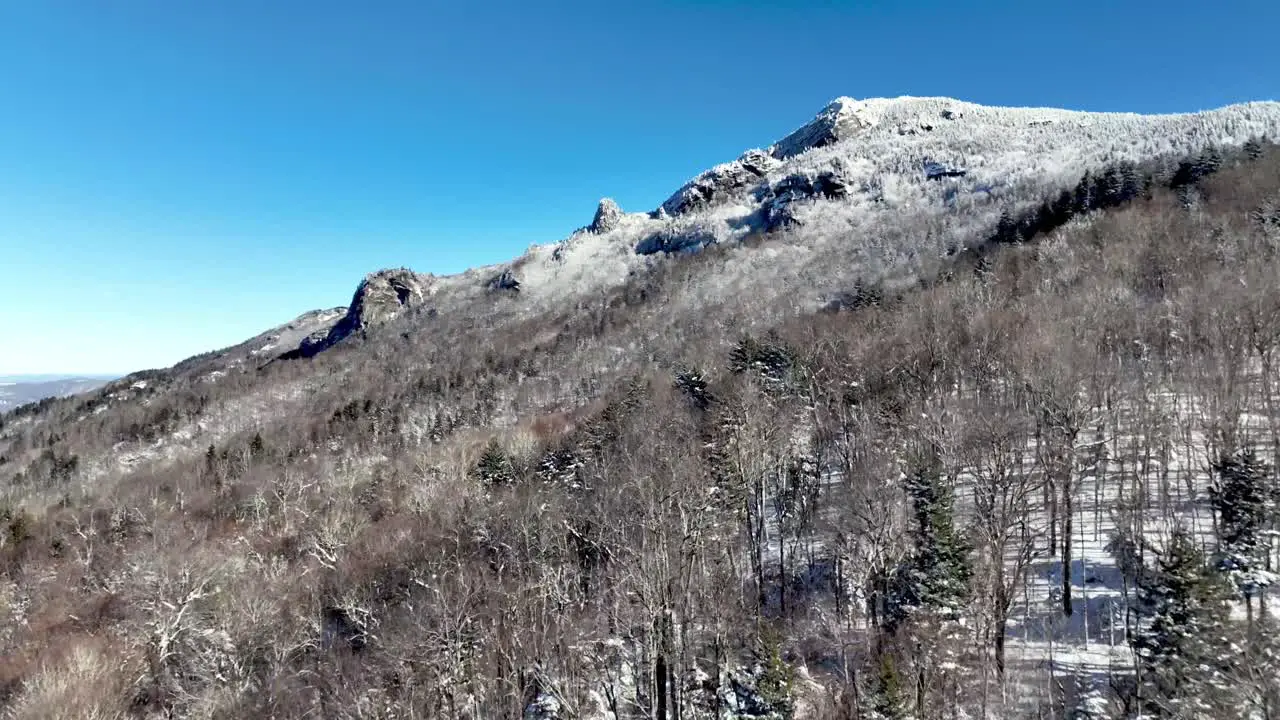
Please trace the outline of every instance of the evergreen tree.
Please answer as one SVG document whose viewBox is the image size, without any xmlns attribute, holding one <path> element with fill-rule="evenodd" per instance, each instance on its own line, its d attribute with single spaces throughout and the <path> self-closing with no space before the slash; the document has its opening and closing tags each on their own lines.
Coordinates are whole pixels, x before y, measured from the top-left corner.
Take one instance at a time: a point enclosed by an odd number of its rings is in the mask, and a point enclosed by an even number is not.
<svg viewBox="0 0 1280 720">
<path fill-rule="evenodd" d="M 1087 170 L 1074 190 L 1072 200 L 1073 215 L 1082 215 L 1096 209 L 1096 199 L 1093 192 L 1095 186 L 1093 175 Z"/>
<path fill-rule="evenodd" d="M 795 669 L 782 657 L 781 636 L 774 630 L 767 627 L 761 638 L 757 658 L 756 690 L 764 712 L 756 715 L 773 720 L 789 720 L 794 717 L 795 709 L 794 691 L 795 677 Z"/>
<path fill-rule="evenodd" d="M 1219 170 L 1222 164 L 1222 155 L 1215 147 L 1209 147 L 1194 157 L 1181 162 L 1171 181 L 1171 185 L 1175 188 L 1185 187 L 1196 183 Z"/>
<path fill-rule="evenodd" d="M 249 445 L 249 451 L 251 456 L 256 458 L 262 456 L 265 452 L 265 443 L 259 431 L 252 438 Z"/>
<path fill-rule="evenodd" d="M 1071 192 L 1064 190 L 1058 196 L 1050 205 L 1051 217 L 1050 228 L 1060 227 L 1070 220 L 1073 214 L 1073 197 Z"/>
<path fill-rule="evenodd" d="M 750 336 L 745 336 L 730 350 L 729 367 L 733 373 L 738 374 L 755 370 L 766 382 L 779 383 L 787 380 L 796 363 L 796 359 L 791 351 L 779 342 L 760 341 Z"/>
<path fill-rule="evenodd" d="M 1228 615 L 1231 590 L 1224 577 L 1206 562 L 1206 558 L 1188 533 L 1179 527 L 1173 534 L 1153 571 L 1143 575 L 1140 586 L 1143 626 L 1134 634 L 1133 645 L 1138 658 L 1138 692 L 1141 705 L 1156 717 L 1173 718 L 1226 717 L 1230 703 L 1226 692 L 1238 651 L 1231 643 Z"/>
<path fill-rule="evenodd" d="M 1235 586 L 1244 596 L 1250 611 L 1252 597 L 1272 583 L 1272 574 L 1266 570 L 1267 550 L 1263 534 L 1275 504 L 1270 489 L 1271 468 L 1250 449 L 1222 456 L 1214 465 L 1215 482 L 1210 492 L 1213 506 L 1218 516 L 1218 565 L 1231 579 Z"/>
<path fill-rule="evenodd" d="M 968 594 L 972 570 L 969 557 L 971 548 L 954 528 L 954 497 L 941 472 L 940 462 L 932 456 L 917 463 L 906 479 L 906 490 L 911 500 L 915 524 L 913 531 L 914 552 L 899 566 L 887 604 L 889 630 L 893 632 L 900 623 L 914 613 L 923 610 L 947 619 L 957 618 L 960 606 Z"/>
<path fill-rule="evenodd" d="M 514 481 L 515 475 L 510 460 L 495 437 L 487 445 L 477 465 L 475 474 L 487 486 L 508 484 Z"/>
<path fill-rule="evenodd" d="M 1145 196 L 1149 189 L 1150 179 L 1135 165 L 1131 163 L 1125 163 L 1120 170 L 1122 181 L 1122 193 L 1124 201 L 1133 200 Z"/>
<path fill-rule="evenodd" d="M 1238 675 L 1243 696 L 1247 703 L 1252 717 L 1273 718 L 1280 716 L 1280 624 L 1271 617 L 1263 615 L 1254 623 L 1246 637 Z"/>
<path fill-rule="evenodd" d="M 675 386 L 684 393 L 699 410 L 707 410 L 714 401 L 714 397 L 710 390 L 704 374 L 695 369 L 678 372 L 675 379 Z"/>
<path fill-rule="evenodd" d="M 876 683 L 872 696 L 870 717 L 876 720 L 899 720 L 906 717 L 906 707 L 902 693 L 902 682 L 893 656 L 888 652 L 881 654 Z"/>
<path fill-rule="evenodd" d="M 998 221 L 996 231 L 996 241 L 1000 243 L 1014 243 L 1019 241 L 1020 237 L 1017 223 L 1007 209 L 1002 211 L 1001 215 Z"/>
</svg>

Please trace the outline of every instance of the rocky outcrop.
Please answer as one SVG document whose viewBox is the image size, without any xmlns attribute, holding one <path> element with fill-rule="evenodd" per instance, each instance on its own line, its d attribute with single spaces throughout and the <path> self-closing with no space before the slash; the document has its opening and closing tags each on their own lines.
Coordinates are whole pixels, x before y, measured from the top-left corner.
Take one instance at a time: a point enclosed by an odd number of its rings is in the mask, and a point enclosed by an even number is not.
<svg viewBox="0 0 1280 720">
<path fill-rule="evenodd" d="M 636 254 L 643 255 L 662 253 L 694 252 L 717 242 L 718 238 L 711 230 L 700 227 L 691 228 L 668 228 L 650 235 L 639 242 L 635 249 Z"/>
<path fill-rule="evenodd" d="M 431 294 L 431 276 L 419 274 L 404 268 L 379 271 L 366 276 L 357 289 L 350 305 L 341 319 L 323 334 L 317 333 L 304 339 L 296 351 L 289 353 L 288 357 L 310 357 L 331 347 L 351 336 L 386 324 L 398 316 L 407 308 L 420 304 Z"/>
<path fill-rule="evenodd" d="M 601 234 L 610 232 L 619 225 L 623 216 L 623 212 L 617 203 L 610 198 L 605 198 L 600 201 L 592 222 L 587 229 L 590 233 Z"/>
<path fill-rule="evenodd" d="M 738 192 L 760 182 L 779 162 L 762 150 L 749 150 L 736 160 L 722 164 L 702 173 L 686 184 L 662 204 L 658 212 L 675 217 L 726 199 Z"/>
<path fill-rule="evenodd" d="M 967 170 L 958 168 L 934 161 L 926 161 L 924 164 L 924 172 L 927 179 L 935 180 L 952 177 L 962 177 L 967 174 Z"/>
<path fill-rule="evenodd" d="M 488 289 L 492 291 L 505 291 L 514 293 L 518 293 L 520 289 L 520 283 L 511 268 L 508 268 L 492 278 L 487 284 Z"/>
<path fill-rule="evenodd" d="M 801 224 L 795 213 L 795 206 L 790 200 L 776 199 L 766 205 L 763 212 L 763 229 L 767 232 L 773 232 L 796 226 Z"/>
<path fill-rule="evenodd" d="M 849 192 L 849 185 L 842 175 L 835 171 L 824 171 L 814 176 L 804 173 L 797 173 L 787 176 L 766 191 L 762 199 L 766 201 L 764 208 L 764 230 L 773 231 L 800 224 L 794 212 L 794 202 L 818 198 L 829 199 L 838 199 L 847 196 Z"/>
<path fill-rule="evenodd" d="M 841 97 L 832 102 L 810 122 L 790 134 L 773 145 L 768 152 L 771 156 L 780 160 L 790 158 L 810 150 L 831 145 L 876 125 L 879 119 L 872 105 L 867 101 L 857 101 L 847 97 Z"/>
<path fill-rule="evenodd" d="M 785 198 L 789 200 L 806 199 L 820 197 L 827 199 L 834 199 L 846 196 L 849 191 L 848 184 L 840 174 L 834 171 L 825 171 L 814 175 L 799 172 L 785 177 L 770 189 L 771 196 L 776 199 Z"/>
<path fill-rule="evenodd" d="M 241 351 L 247 351 L 247 358 L 275 358 L 283 352 L 287 354 L 294 351 L 305 343 L 314 343 L 323 339 L 346 314 L 348 307 L 338 307 L 329 309 L 308 311 L 290 322 L 266 332 L 252 339 L 241 347 Z"/>
</svg>

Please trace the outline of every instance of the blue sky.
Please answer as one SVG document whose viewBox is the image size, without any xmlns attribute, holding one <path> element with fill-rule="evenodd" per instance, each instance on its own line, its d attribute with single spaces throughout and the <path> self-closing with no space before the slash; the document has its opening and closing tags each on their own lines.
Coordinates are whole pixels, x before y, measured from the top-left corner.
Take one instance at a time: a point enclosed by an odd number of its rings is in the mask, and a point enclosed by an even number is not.
<svg viewBox="0 0 1280 720">
<path fill-rule="evenodd" d="M 237 342 L 312 308 L 345 305 L 362 274 L 389 265 L 442 274 L 514 257 L 532 243 L 554 241 L 589 221 L 598 197 L 613 196 L 628 210 L 648 210 L 699 170 L 775 139 L 806 120 L 834 96 L 947 95 L 987 104 L 1056 106 L 1090 110 L 1187 111 L 1280 96 L 1280 49 L 1274 41 L 1280 2 L 1082 1 L 1066 2 L 676 2 L 580 3 L 263 0 L 14 0 L 0 6 L 0 373 L 119 372 L 171 364 L 189 355 Z"/>
</svg>

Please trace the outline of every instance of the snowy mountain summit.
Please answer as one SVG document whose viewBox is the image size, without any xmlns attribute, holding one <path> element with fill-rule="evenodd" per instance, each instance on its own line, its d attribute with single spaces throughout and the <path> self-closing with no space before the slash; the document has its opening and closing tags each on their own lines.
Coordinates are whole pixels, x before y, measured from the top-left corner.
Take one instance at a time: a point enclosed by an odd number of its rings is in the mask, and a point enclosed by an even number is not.
<svg viewBox="0 0 1280 720">
<path fill-rule="evenodd" d="M 1085 112 L 1058 109 L 990 107 L 943 97 L 839 98 L 826 105 L 812 120 L 763 149 L 752 149 L 691 179 L 652 212 L 621 213 L 611 200 L 591 227 L 555 244 L 535 247 L 517 262 L 527 298 L 546 293 L 560 295 L 578 285 L 621 280 L 648 255 L 690 251 L 760 233 L 789 232 L 813 248 L 835 240 L 849 243 L 908 212 L 931 227 L 941 246 L 966 244 L 977 227 L 1075 185 L 1085 175 L 1128 163 L 1175 163 L 1208 149 L 1238 147 L 1252 139 L 1280 137 L 1280 102 L 1254 102 L 1197 113 L 1154 115 Z"/>
<path fill-rule="evenodd" d="M 559 242 L 534 246 L 513 262 L 435 279 L 432 307 L 446 313 L 492 297 L 493 288 L 510 289 L 529 313 L 622 283 L 668 254 L 695 252 L 704 247 L 762 235 L 774 239 L 759 252 L 734 250 L 715 283 L 699 289 L 700 302 L 720 300 L 747 290 L 768 293 L 771 286 L 809 289 L 792 297 L 802 306 L 817 307 L 832 286 L 854 279 L 867 281 L 971 245 L 992 234 L 1001 216 L 1025 212 L 1076 186 L 1084 176 L 1141 165 L 1169 168 L 1198 154 L 1242 146 L 1252 140 L 1280 137 L 1280 102 L 1254 102 L 1197 113 L 1154 115 L 1085 112 L 1058 109 L 989 107 L 945 97 L 838 98 L 808 122 L 762 149 L 751 149 L 692 178 L 652 211 L 627 212 L 611 199 L 602 200 L 591 222 Z M 912 227 L 911 246 L 885 239 Z"/>
<path fill-rule="evenodd" d="M 878 124 L 888 108 L 898 101 L 879 98 L 859 101 L 849 97 L 840 97 L 833 101 L 813 120 L 774 144 L 769 150 L 769 154 L 778 159 L 786 159 L 800 154 L 814 148 L 827 146 L 851 137 Z"/>
</svg>

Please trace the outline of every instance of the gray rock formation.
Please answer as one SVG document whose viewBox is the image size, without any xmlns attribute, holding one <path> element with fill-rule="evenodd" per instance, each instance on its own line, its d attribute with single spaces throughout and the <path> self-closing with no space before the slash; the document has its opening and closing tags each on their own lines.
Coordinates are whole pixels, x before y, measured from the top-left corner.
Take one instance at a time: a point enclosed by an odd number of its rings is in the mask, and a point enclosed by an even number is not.
<svg viewBox="0 0 1280 720">
<path fill-rule="evenodd" d="M 592 233 L 601 234 L 611 231 L 618 226 L 623 216 L 623 212 L 617 203 L 610 198 L 605 198 L 600 201 L 594 217 L 587 230 Z"/>
<path fill-rule="evenodd" d="M 345 315 L 322 336 L 318 333 L 304 339 L 296 351 L 289 353 L 287 357 L 310 357 L 331 347 L 352 335 L 386 324 L 402 313 L 407 308 L 420 304 L 429 296 L 433 278 L 429 275 L 421 275 L 405 268 L 381 270 L 367 275 L 360 284 Z"/>
<path fill-rule="evenodd" d="M 636 254 L 645 255 L 661 253 L 694 252 L 719 240 L 711 230 L 704 228 L 696 227 L 694 228 L 668 228 L 650 235 L 639 242 L 635 249 Z"/>
<path fill-rule="evenodd" d="M 520 289 L 520 283 L 511 268 L 502 270 L 503 271 L 489 280 L 487 284 L 488 289 L 495 291 L 506 291 L 518 293 Z"/>
<path fill-rule="evenodd" d="M 792 200 L 816 198 L 834 199 L 846 196 L 849 191 L 848 184 L 841 175 L 833 171 L 823 171 L 814 176 L 804 173 L 798 173 L 787 176 L 771 188 L 771 193 L 774 198 L 785 198 Z"/>
<path fill-rule="evenodd" d="M 836 171 L 824 171 L 814 176 L 804 173 L 795 173 L 784 178 L 765 192 L 761 199 L 766 201 L 764 208 L 764 230 L 772 231 L 800 224 L 794 213 L 794 202 L 820 198 L 831 200 L 845 197 L 849 192 L 848 182 Z"/>
<path fill-rule="evenodd" d="M 967 174 L 967 170 L 950 166 L 945 164 L 930 160 L 924 163 L 924 172 L 926 177 L 931 180 L 935 180 L 952 177 L 962 177 Z"/>
<path fill-rule="evenodd" d="M 780 160 L 790 158 L 812 149 L 834 144 L 872 126 L 875 121 L 858 111 L 858 103 L 849 98 L 839 98 L 831 103 L 813 120 L 777 142 L 770 149 L 770 155 Z"/>
<path fill-rule="evenodd" d="M 749 150 L 736 160 L 722 164 L 700 174 L 685 185 L 662 204 L 660 210 L 670 216 L 678 216 L 725 199 L 743 189 L 760 182 L 779 162 L 765 152 L 760 150 Z"/>
</svg>

